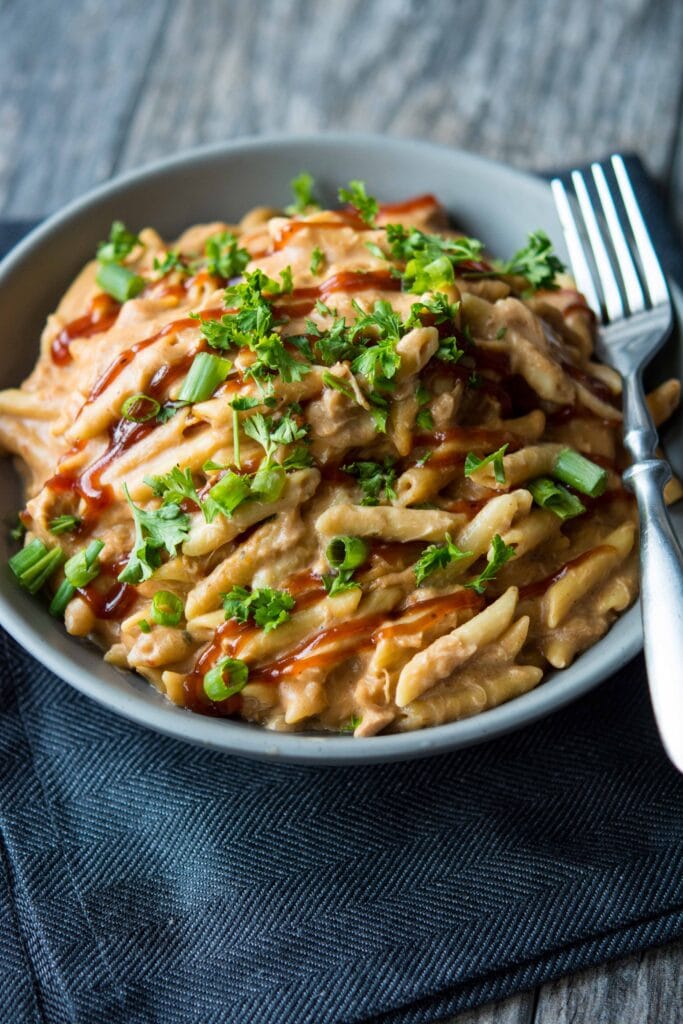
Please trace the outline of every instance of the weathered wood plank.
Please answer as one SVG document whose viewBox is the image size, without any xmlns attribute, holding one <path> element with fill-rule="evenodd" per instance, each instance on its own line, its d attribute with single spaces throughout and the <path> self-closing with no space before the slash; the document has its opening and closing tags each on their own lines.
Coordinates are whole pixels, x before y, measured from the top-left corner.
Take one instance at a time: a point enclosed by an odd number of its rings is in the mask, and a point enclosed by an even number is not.
<svg viewBox="0 0 683 1024">
<path fill-rule="evenodd" d="M 21 217 L 49 210 L 119 168 L 130 167 L 195 144 L 251 132 L 350 129 L 419 136 L 463 146 L 525 166 L 536 168 L 583 160 L 615 148 L 640 150 L 655 173 L 667 174 L 680 107 L 679 40 L 683 35 L 683 6 L 675 0 L 632 0 L 625 4 L 549 3 L 544 0 L 464 0 L 456 5 L 437 0 L 357 0 L 322 6 L 314 0 L 205 0 L 199 13 L 193 0 L 151 0 L 142 8 L 132 0 L 114 0 L 109 4 L 76 0 L 67 6 L 36 0 L 29 4 L 9 4 L 0 17 L 0 211 Z"/>
<path fill-rule="evenodd" d="M 540 989 L 534 1024 L 615 1024 L 616 1020 L 624 1024 L 680 1024 L 683 1007 L 683 942 L 563 978 Z"/>
<path fill-rule="evenodd" d="M 91 0 L 62 4 L 44 0 L 8 4 L 0 12 L 0 214 L 27 218 L 49 212 L 111 175 L 123 137 L 166 11 L 167 0 L 145 0 L 144 9 L 133 0 L 110 0 L 106 4 Z"/>
<path fill-rule="evenodd" d="M 534 1013 L 534 993 L 525 993 L 494 1004 L 490 1004 L 442 1022 L 440 1024 L 532 1024 Z"/>
</svg>

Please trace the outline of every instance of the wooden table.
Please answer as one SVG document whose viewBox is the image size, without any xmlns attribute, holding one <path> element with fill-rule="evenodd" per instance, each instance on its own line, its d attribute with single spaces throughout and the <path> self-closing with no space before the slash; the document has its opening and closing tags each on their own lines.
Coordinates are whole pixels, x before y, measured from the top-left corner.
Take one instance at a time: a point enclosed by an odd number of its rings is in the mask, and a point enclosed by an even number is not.
<svg viewBox="0 0 683 1024">
<path fill-rule="evenodd" d="M 106 0 L 0 0 L 0 216 L 26 218 L 46 214 L 111 175 L 197 144 L 253 133 L 358 130 L 424 138 L 463 147 L 530 169 L 565 166 L 617 150 L 639 152 L 666 189 L 673 218 L 683 221 L 683 83 L 681 72 L 683 5 L 679 0 L 625 0 L 614 2 L 538 0 L 207 0 Z M 683 1011 L 676 999 L 683 963 L 683 943 L 547 984 L 538 990 L 458 1018 L 458 1024 L 645 1024 L 675 1024 Z"/>
</svg>

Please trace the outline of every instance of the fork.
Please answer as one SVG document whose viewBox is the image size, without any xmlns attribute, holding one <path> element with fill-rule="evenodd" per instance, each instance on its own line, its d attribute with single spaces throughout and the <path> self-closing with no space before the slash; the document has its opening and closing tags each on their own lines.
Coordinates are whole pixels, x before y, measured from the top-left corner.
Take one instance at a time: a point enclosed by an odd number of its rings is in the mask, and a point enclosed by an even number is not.
<svg viewBox="0 0 683 1024">
<path fill-rule="evenodd" d="M 646 664 L 653 708 L 664 748 L 679 771 L 683 771 L 683 552 L 674 533 L 661 492 L 672 474 L 668 463 L 657 456 L 658 437 L 644 397 L 642 370 L 664 343 L 672 327 L 672 310 L 667 285 L 622 158 L 615 154 L 610 161 L 616 189 L 610 189 L 604 165 L 592 163 L 591 171 L 601 213 L 597 213 L 584 175 L 578 170 L 571 171 L 574 199 L 559 178 L 550 183 L 577 285 L 593 309 L 603 314 L 595 351 L 600 359 L 616 368 L 623 381 L 624 443 L 634 461 L 623 475 L 625 485 L 636 495 L 640 520 L 641 606 Z M 572 205 L 579 207 L 580 219 L 574 216 Z M 619 201 L 627 217 L 616 212 Z M 625 222 L 630 227 L 630 237 L 624 229 Z M 582 240 L 581 223 L 587 243 Z"/>
</svg>

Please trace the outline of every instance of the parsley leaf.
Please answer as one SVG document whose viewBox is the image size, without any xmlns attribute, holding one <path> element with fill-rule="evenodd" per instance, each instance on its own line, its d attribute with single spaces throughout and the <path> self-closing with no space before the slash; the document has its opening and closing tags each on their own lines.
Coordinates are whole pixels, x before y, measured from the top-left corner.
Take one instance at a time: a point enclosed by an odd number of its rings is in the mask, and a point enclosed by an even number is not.
<svg viewBox="0 0 683 1024">
<path fill-rule="evenodd" d="M 305 322 L 308 333 L 314 337 L 313 346 L 316 358 L 325 365 L 330 366 L 336 363 L 353 357 L 357 351 L 357 347 L 349 336 L 344 317 L 334 319 L 332 325 L 323 331 L 310 319 Z"/>
<path fill-rule="evenodd" d="M 326 259 L 322 249 L 317 246 L 312 250 L 310 262 L 310 273 L 313 275 L 317 275 L 321 269 Z"/>
<path fill-rule="evenodd" d="M 360 584 L 352 579 L 353 569 L 338 569 L 336 573 L 324 574 L 322 578 L 323 585 L 327 593 L 330 597 L 355 589 L 360 589 Z"/>
<path fill-rule="evenodd" d="M 163 260 L 155 257 L 152 268 L 162 276 L 174 271 L 187 275 L 190 272 L 181 255 L 176 250 L 170 250 L 164 254 Z"/>
<path fill-rule="evenodd" d="M 398 497 L 393 486 L 397 477 L 394 459 L 386 458 L 383 463 L 372 461 L 359 461 L 343 466 L 343 471 L 356 477 L 363 493 L 362 505 L 371 506 L 379 504 L 380 500 L 390 501 Z"/>
<path fill-rule="evenodd" d="M 126 228 L 123 222 L 117 220 L 112 223 L 109 238 L 107 242 L 100 243 L 97 250 L 97 259 L 103 263 L 112 262 L 121 263 L 132 251 L 138 245 L 142 244 L 138 235 L 131 232 Z"/>
<path fill-rule="evenodd" d="M 433 316 L 435 325 L 439 325 L 446 322 L 453 322 L 460 308 L 460 302 L 450 303 L 447 296 L 440 292 L 436 292 L 426 299 L 411 305 L 410 314 L 404 325 L 406 329 L 423 326 L 422 315 L 426 313 Z"/>
<path fill-rule="evenodd" d="M 295 605 L 295 600 L 289 591 L 269 588 L 259 588 L 251 590 L 242 586 L 234 586 L 230 592 L 222 595 L 226 619 L 233 618 L 242 623 L 246 623 L 250 618 L 267 634 L 290 619 L 290 613 Z"/>
<path fill-rule="evenodd" d="M 365 246 L 368 250 L 373 255 L 377 258 L 383 260 L 387 260 L 387 257 L 383 250 L 375 243 L 371 241 L 366 241 Z"/>
<path fill-rule="evenodd" d="M 465 558 L 471 557 L 472 552 L 462 551 L 452 540 L 449 534 L 446 534 L 444 544 L 433 544 L 427 547 L 413 567 L 417 585 L 420 586 L 429 575 Z"/>
<path fill-rule="evenodd" d="M 415 397 L 420 407 L 416 416 L 415 423 L 422 430 L 429 431 L 433 429 L 434 425 L 433 417 L 431 411 L 426 407 L 432 397 L 429 391 L 420 380 L 415 392 Z"/>
<path fill-rule="evenodd" d="M 401 275 L 406 290 L 415 293 L 435 291 L 439 288 L 454 283 L 454 266 L 462 262 L 479 259 L 484 245 L 479 241 L 468 237 L 451 238 L 428 234 L 416 228 L 406 228 L 401 224 L 386 226 L 387 239 L 394 259 L 405 262 L 405 268 Z"/>
<path fill-rule="evenodd" d="M 525 277 L 533 288 L 553 288 L 556 275 L 565 269 L 564 265 L 552 251 L 552 244 L 545 232 L 539 230 L 529 234 L 527 245 L 519 250 L 510 261 L 502 265 L 500 272 L 508 274 L 517 274 Z"/>
<path fill-rule="evenodd" d="M 350 337 L 355 340 L 359 335 L 370 329 L 376 337 L 376 343 L 367 348 L 352 361 L 352 372 L 362 374 L 373 389 L 376 385 L 387 387 L 399 368 L 401 360 L 395 346 L 400 338 L 401 326 L 400 318 L 388 301 L 382 300 L 375 301 L 372 312 L 367 313 L 354 301 L 354 307 L 359 314 L 350 331 Z"/>
<path fill-rule="evenodd" d="M 290 216 L 304 213 L 310 208 L 320 208 L 314 196 L 315 180 L 309 172 L 302 171 L 295 178 L 291 180 L 290 184 L 295 202 L 285 207 L 285 213 Z"/>
<path fill-rule="evenodd" d="M 261 381 L 265 380 L 272 374 L 279 374 L 285 383 L 299 382 L 311 369 L 310 364 L 294 358 L 286 349 L 282 339 L 278 334 L 273 333 L 261 338 L 251 346 L 257 357 L 256 361 L 247 368 L 244 373 L 244 379 L 252 378 Z"/>
<path fill-rule="evenodd" d="M 503 459 L 509 445 L 506 443 L 496 451 L 481 459 L 471 452 L 467 454 L 464 469 L 464 475 L 467 477 L 471 476 L 474 472 L 492 463 L 495 480 L 500 483 L 505 483 L 505 475 Z"/>
<path fill-rule="evenodd" d="M 135 536 L 133 548 L 128 563 L 117 579 L 122 582 L 137 584 L 151 577 L 161 563 L 163 549 L 172 557 L 176 555 L 178 546 L 189 536 L 190 517 L 181 510 L 179 504 L 171 503 L 153 511 L 146 511 L 133 504 L 126 484 L 123 492 L 132 511 L 135 527 Z"/>
<path fill-rule="evenodd" d="M 455 364 L 461 359 L 464 354 L 464 350 L 459 347 L 458 340 L 455 336 L 451 336 L 440 339 L 438 348 L 434 358 L 441 361 Z"/>
<path fill-rule="evenodd" d="M 267 459 L 271 460 L 279 446 L 291 444 L 306 437 L 308 429 L 306 425 L 300 426 L 294 417 L 292 409 L 286 411 L 278 421 L 259 413 L 255 414 L 243 422 L 243 431 L 263 447 Z"/>
<path fill-rule="evenodd" d="M 144 481 L 152 490 L 155 496 L 161 498 L 164 504 L 180 504 L 184 499 L 188 499 L 200 506 L 200 500 L 197 493 L 190 468 L 182 469 L 177 465 L 165 475 L 144 476 Z"/>
<path fill-rule="evenodd" d="M 225 290 L 225 302 L 233 309 L 219 320 L 204 320 L 199 329 L 211 347 L 225 349 L 234 346 L 250 348 L 257 356 L 255 362 L 244 372 L 244 377 L 263 381 L 273 374 L 279 374 L 286 383 L 298 381 L 310 370 L 310 365 L 294 358 L 287 350 L 280 335 L 271 331 L 275 325 L 273 311 L 268 298 L 291 286 L 291 268 L 287 267 L 282 273 L 282 288 L 259 269 L 245 275 L 244 281 Z"/>
<path fill-rule="evenodd" d="M 484 591 L 487 583 L 494 579 L 499 569 L 515 555 L 515 545 L 506 545 L 499 534 L 495 534 L 492 540 L 492 552 L 485 568 L 478 576 L 465 583 L 464 586 L 473 589 L 481 595 Z"/>
<path fill-rule="evenodd" d="M 313 457 L 308 448 L 303 445 L 299 445 L 288 455 L 285 458 L 282 464 L 285 471 L 292 471 L 311 467 L 314 463 Z"/>
<path fill-rule="evenodd" d="M 348 203 L 355 208 L 363 222 L 370 227 L 374 226 L 376 217 L 379 211 L 379 205 L 374 197 L 368 196 L 364 182 L 357 180 L 353 180 L 349 182 L 348 188 L 339 188 L 338 193 L 340 201 Z"/>
<path fill-rule="evenodd" d="M 239 247 L 237 237 L 233 232 L 223 231 L 207 238 L 205 245 L 206 267 L 209 274 L 219 276 L 226 279 L 241 275 L 249 262 L 250 256 L 246 249 Z"/>
</svg>

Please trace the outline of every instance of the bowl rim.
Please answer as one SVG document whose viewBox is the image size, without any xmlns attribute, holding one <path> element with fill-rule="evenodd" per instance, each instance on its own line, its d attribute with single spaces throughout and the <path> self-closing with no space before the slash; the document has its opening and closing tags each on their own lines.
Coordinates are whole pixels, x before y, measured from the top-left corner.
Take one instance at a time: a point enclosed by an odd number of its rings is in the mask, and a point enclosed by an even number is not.
<svg viewBox="0 0 683 1024">
<path fill-rule="evenodd" d="M 539 686 L 507 702 L 471 717 L 415 731 L 362 738 L 332 734 L 275 732 L 241 721 L 199 715 L 168 702 L 151 684 L 143 681 L 144 690 L 130 685 L 130 676 L 140 681 L 134 674 L 116 671 L 125 685 L 115 686 L 91 674 L 71 657 L 66 646 L 46 642 L 39 627 L 20 610 L 21 600 L 11 601 L 0 594 L 0 622 L 19 644 L 47 668 L 82 693 L 133 722 L 177 739 L 249 758 L 282 760 L 288 762 L 328 764 L 380 763 L 424 757 L 483 742 L 528 725 L 576 700 L 608 677 L 618 666 L 607 633 L 592 649 L 593 657 L 582 673 L 564 678 L 566 670 L 549 674 Z M 232 155 L 286 147 L 316 147 L 322 150 L 361 146 L 374 148 L 421 151 L 456 159 L 494 175 L 502 173 L 528 192 L 544 188 L 542 178 L 486 157 L 439 143 L 369 133 L 331 132 L 312 134 L 273 134 L 243 137 L 196 147 L 118 175 L 69 202 L 32 229 L 0 262 L 0 284 L 62 226 L 127 187 L 180 168 Z M 630 616 L 630 628 L 618 654 L 622 666 L 643 647 L 638 601 L 622 618 Z M 77 640 L 64 634 L 71 645 Z"/>
</svg>

